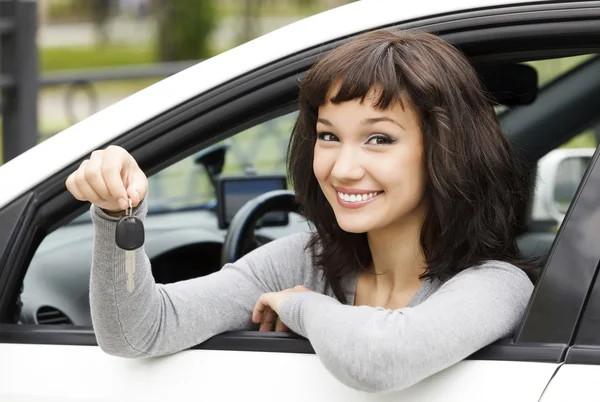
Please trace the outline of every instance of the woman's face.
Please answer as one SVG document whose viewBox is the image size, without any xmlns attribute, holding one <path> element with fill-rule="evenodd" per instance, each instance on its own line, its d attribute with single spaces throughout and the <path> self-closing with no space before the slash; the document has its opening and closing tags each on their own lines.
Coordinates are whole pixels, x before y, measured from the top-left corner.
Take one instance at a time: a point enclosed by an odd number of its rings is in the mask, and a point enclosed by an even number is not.
<svg viewBox="0 0 600 402">
<path fill-rule="evenodd" d="M 357 100 L 334 104 L 328 102 L 319 108 L 316 128 L 318 137 L 315 146 L 313 169 L 322 190 L 333 209 L 339 226 L 347 232 L 360 233 L 383 229 L 414 219 L 423 220 L 422 202 L 426 180 L 423 158 L 423 143 L 417 115 L 408 104 L 394 104 L 384 111 L 372 107 L 372 100 L 368 96 L 362 104 Z"/>
</svg>

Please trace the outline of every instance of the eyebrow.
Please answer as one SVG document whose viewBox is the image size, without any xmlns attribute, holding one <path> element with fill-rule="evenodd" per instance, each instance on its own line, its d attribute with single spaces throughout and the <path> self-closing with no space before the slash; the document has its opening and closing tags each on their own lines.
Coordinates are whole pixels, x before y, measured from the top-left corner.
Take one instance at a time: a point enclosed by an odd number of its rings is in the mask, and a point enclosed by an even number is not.
<svg viewBox="0 0 600 402">
<path fill-rule="evenodd" d="M 363 125 L 367 125 L 374 124 L 380 122 L 389 122 L 394 124 L 404 129 L 404 127 L 399 123 L 393 119 L 388 117 L 378 117 L 376 118 L 369 118 L 362 120 L 360 124 Z M 333 126 L 333 124 L 329 121 L 323 118 L 318 118 L 317 121 L 328 126 Z"/>
</svg>

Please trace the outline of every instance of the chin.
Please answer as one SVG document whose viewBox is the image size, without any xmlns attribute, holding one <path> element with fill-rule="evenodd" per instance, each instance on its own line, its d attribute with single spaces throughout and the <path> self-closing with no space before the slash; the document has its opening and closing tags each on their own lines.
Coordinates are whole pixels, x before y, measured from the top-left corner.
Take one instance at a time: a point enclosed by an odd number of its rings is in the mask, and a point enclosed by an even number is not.
<svg viewBox="0 0 600 402">
<path fill-rule="evenodd" d="M 344 231 L 350 233 L 354 233 L 359 234 L 368 232 L 373 229 L 373 225 L 367 223 L 363 221 L 359 222 L 355 220 L 345 219 L 338 219 L 337 222 L 340 228 Z"/>
</svg>

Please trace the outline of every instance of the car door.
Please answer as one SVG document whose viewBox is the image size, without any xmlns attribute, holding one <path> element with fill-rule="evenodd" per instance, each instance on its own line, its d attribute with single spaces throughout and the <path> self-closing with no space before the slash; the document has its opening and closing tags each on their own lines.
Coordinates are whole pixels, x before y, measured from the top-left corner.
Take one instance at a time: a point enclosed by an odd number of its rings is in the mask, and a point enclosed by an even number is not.
<svg viewBox="0 0 600 402">
<path fill-rule="evenodd" d="M 542 402 L 572 401 L 597 401 L 600 397 L 597 386 L 597 380 L 600 376 L 600 280 L 595 276 L 593 285 L 583 308 L 583 314 L 574 337 L 573 345 L 567 351 L 564 363 L 553 378 L 543 395 Z M 600 164 L 598 160 L 599 154 L 597 150 L 584 179 L 584 186 L 579 191 L 576 202 L 571 207 L 566 217 L 568 221 L 564 226 L 563 233 L 560 240 L 560 250 L 556 250 L 563 264 L 570 266 L 581 266 L 598 267 L 600 260 L 599 243 L 600 245 L 600 206 L 597 201 L 600 194 Z"/>
<path fill-rule="evenodd" d="M 15 316 L 19 311 L 18 294 L 30 260 L 43 237 L 85 210 L 87 206 L 74 201 L 64 188 L 65 177 L 78 165 L 79 161 L 55 175 L 0 211 L 0 245 L 3 249 L 0 264 L 0 401 L 29 401 L 234 400 L 345 400 L 350 401 L 383 400 L 397 401 L 538 400 L 560 365 L 570 345 L 596 269 L 595 265 L 565 263 L 566 243 L 559 241 L 554 245 L 523 322 L 514 338 L 500 341 L 483 349 L 464 361 L 433 376 L 406 390 L 382 396 L 361 393 L 343 386 L 323 367 L 307 340 L 287 334 L 247 332 L 223 334 L 189 350 L 161 358 L 129 360 L 107 355 L 98 349 L 92 327 L 16 324 Z M 266 66 L 151 119 L 121 136 L 115 142 L 129 150 L 149 176 L 214 142 L 294 109 L 297 80 L 317 56 L 334 45 L 328 43 Z M 591 43 L 600 36 L 600 6 L 597 1 L 571 5 L 562 3 L 491 8 L 432 17 L 401 23 L 399 27 L 418 27 L 438 33 L 462 47 L 474 61 L 501 60 L 508 55 L 522 53 L 570 51 Z M 568 213 L 558 238 L 573 236 Z"/>
</svg>

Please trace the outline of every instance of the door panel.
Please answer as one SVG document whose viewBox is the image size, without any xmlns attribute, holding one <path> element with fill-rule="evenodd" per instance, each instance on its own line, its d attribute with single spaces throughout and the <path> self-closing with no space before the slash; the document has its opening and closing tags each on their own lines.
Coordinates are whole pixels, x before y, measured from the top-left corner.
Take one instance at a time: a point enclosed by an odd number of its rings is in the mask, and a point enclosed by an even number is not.
<svg viewBox="0 0 600 402">
<path fill-rule="evenodd" d="M 598 391 L 598 380 L 600 377 L 600 366 L 596 365 L 586 365 L 564 364 L 558 371 L 556 375 L 552 380 L 544 394 L 540 402 L 569 402 L 571 401 L 584 402 L 600 401 L 600 394 Z"/>
<path fill-rule="evenodd" d="M 404 391 L 382 395 L 361 393 L 351 389 L 338 382 L 323 366 L 316 355 L 286 353 L 191 350 L 164 357 L 144 359 L 126 359 L 107 355 L 98 347 L 18 344 L 0 344 L 0 401 L 5 402 L 58 402 L 121 401 L 125 402 L 172 401 L 233 401 L 254 400 L 263 402 L 280 401 L 399 401 L 463 402 L 468 401 L 537 401 L 557 368 L 558 364 L 467 360 L 437 374 Z"/>
</svg>

